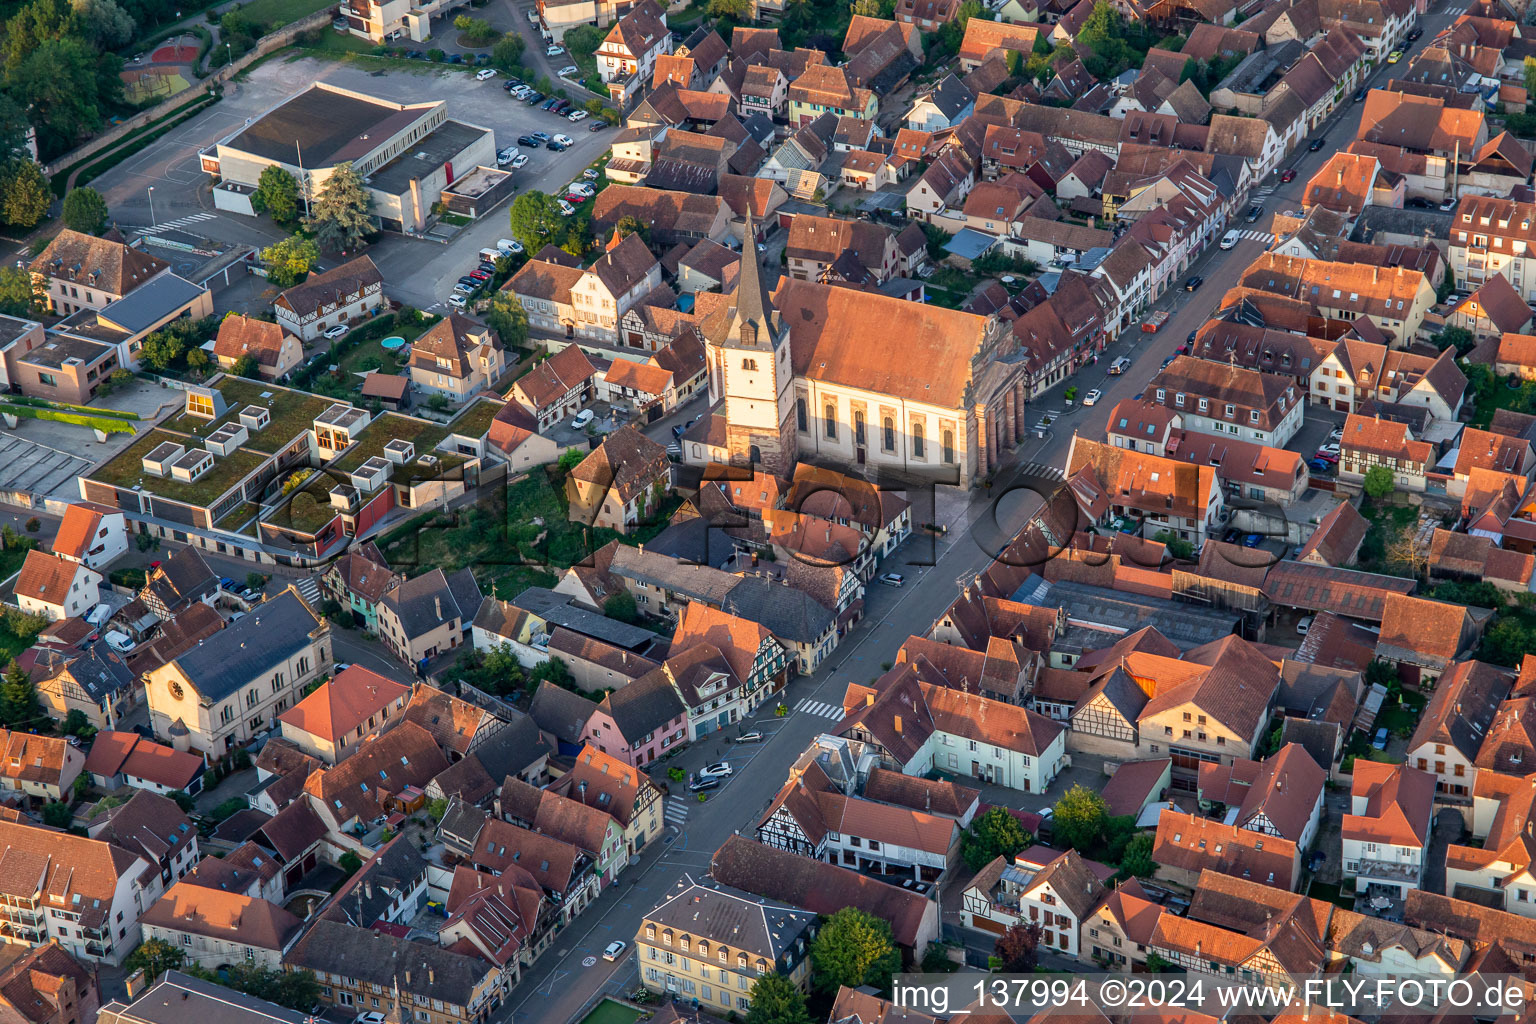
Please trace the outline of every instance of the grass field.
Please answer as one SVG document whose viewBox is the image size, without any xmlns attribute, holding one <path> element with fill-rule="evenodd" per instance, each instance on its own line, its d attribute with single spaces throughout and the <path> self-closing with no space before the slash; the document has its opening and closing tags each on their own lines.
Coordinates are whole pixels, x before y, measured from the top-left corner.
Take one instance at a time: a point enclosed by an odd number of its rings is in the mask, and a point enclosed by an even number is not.
<svg viewBox="0 0 1536 1024">
<path fill-rule="evenodd" d="M 269 26 L 274 29 L 299 20 L 332 5 L 326 0 L 253 0 L 242 5 L 241 12 L 254 21 Z"/>
<path fill-rule="evenodd" d="M 638 1019 L 640 1015 L 639 1011 L 609 999 L 604 999 L 584 1018 L 581 1024 L 634 1024 Z"/>
</svg>

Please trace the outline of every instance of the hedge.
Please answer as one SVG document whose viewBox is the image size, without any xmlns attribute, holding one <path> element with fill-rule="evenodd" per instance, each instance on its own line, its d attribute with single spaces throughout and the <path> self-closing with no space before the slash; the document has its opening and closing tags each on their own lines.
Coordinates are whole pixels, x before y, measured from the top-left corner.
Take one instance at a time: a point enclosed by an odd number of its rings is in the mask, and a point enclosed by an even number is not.
<svg viewBox="0 0 1536 1024">
<path fill-rule="evenodd" d="M 127 420 L 140 420 L 138 414 L 128 411 L 94 407 L 51 401 L 31 396 L 15 396 L 4 399 L 4 404 L 15 405 L 23 405 L 47 409 L 70 410 L 88 414 Z"/>
<path fill-rule="evenodd" d="M 53 409 L 42 409 L 24 405 L 17 405 L 7 402 L 0 404 L 0 411 L 21 417 L 61 422 L 88 427 L 108 434 L 117 433 L 134 433 L 134 428 L 122 420 L 62 411 Z"/>
</svg>

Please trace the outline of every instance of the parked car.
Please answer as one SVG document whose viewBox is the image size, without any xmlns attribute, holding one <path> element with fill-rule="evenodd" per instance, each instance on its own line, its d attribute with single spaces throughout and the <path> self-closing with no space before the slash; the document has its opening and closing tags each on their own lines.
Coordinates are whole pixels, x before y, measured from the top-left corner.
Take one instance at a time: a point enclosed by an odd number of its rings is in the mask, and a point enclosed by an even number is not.
<svg viewBox="0 0 1536 1024">
<path fill-rule="evenodd" d="M 496 268 L 494 262 L 488 261 L 482 261 L 477 267 L 477 269 L 489 275 L 494 275 Z"/>
<path fill-rule="evenodd" d="M 588 129 L 590 133 L 594 133 L 599 132 L 611 127 L 608 121 L 604 119 L 596 119 Z"/>
<path fill-rule="evenodd" d="M 134 650 L 136 643 L 126 634 L 116 630 L 105 633 L 104 639 L 108 646 L 120 654 L 126 654 Z"/>
<path fill-rule="evenodd" d="M 452 54 L 447 57 L 448 64 L 461 65 L 464 63 L 464 57 L 459 54 Z"/>
<path fill-rule="evenodd" d="M 1406 38 L 1410 42 L 1415 41 L 1422 37 L 1423 32 L 1422 28 L 1415 26 L 1408 34 Z"/>
<path fill-rule="evenodd" d="M 1315 152 L 1321 150 L 1327 142 L 1323 137 L 1320 136 L 1313 139 L 1309 145 L 1308 148 L 1310 152 Z"/>
<path fill-rule="evenodd" d="M 503 238 L 498 240 L 495 247 L 502 252 L 509 255 L 522 253 L 524 249 L 523 245 L 519 242 L 515 240 Z"/>
<path fill-rule="evenodd" d="M 1169 356 L 1161 363 L 1159 371 L 1160 372 L 1167 369 L 1174 361 L 1178 357 L 1174 356 Z"/>
<path fill-rule="evenodd" d="M 1245 220 L 1249 223 L 1253 223 L 1259 220 L 1263 216 L 1264 209 L 1261 204 L 1255 204 L 1250 207 L 1246 214 Z"/>
<path fill-rule="evenodd" d="M 541 133 L 533 133 L 524 135 L 519 137 L 518 142 L 520 146 L 540 147 L 547 140 L 548 136 Z"/>
<path fill-rule="evenodd" d="M 548 150 L 556 152 L 562 152 L 569 148 L 572 143 L 568 140 L 562 142 L 557 139 L 552 139 L 545 145 Z"/>
<path fill-rule="evenodd" d="M 699 770 L 697 774 L 699 778 L 727 778 L 734 774 L 729 762 L 723 761 L 707 765 Z"/>
<path fill-rule="evenodd" d="M 1236 230 L 1228 230 L 1219 242 L 1220 249 L 1225 250 L 1230 250 L 1234 248 L 1240 240 L 1240 236 Z"/>
<path fill-rule="evenodd" d="M 1393 50 L 1388 55 L 1386 59 L 1387 63 L 1392 64 L 1398 63 L 1402 59 L 1403 55 L 1402 50 Z"/>
<path fill-rule="evenodd" d="M 528 163 L 529 157 L 525 154 L 519 154 L 511 163 L 509 166 L 513 169 L 520 169 Z"/>
<path fill-rule="evenodd" d="M 481 282 L 467 274 L 458 279 L 458 283 L 472 290 L 478 287 Z"/>
<path fill-rule="evenodd" d="M 379 1011 L 364 1011 L 359 1013 L 354 1019 L 354 1024 L 385 1024 L 386 1018 L 383 1012 Z"/>
<path fill-rule="evenodd" d="M 569 112 L 565 115 L 569 121 L 574 123 L 586 119 L 589 115 L 586 110 L 576 109 Z"/>
<path fill-rule="evenodd" d="M 1243 540 L 1243 546 L 1247 548 L 1257 548 L 1263 543 L 1263 535 L 1255 533 L 1250 533 L 1245 536 Z"/>
<path fill-rule="evenodd" d="M 718 778 L 700 778 L 689 784 L 688 788 L 690 792 L 701 792 L 720 788 L 721 782 Z"/>
<path fill-rule="evenodd" d="M 557 203 L 562 215 L 565 216 L 572 216 L 575 212 L 575 207 L 569 202 L 564 199 L 558 199 Z"/>
<path fill-rule="evenodd" d="M 541 109 L 548 111 L 557 105 L 560 101 L 558 97 L 550 97 L 540 104 Z"/>
<path fill-rule="evenodd" d="M 610 962 L 618 960 L 624 953 L 627 948 L 627 943 L 623 940 L 613 940 L 603 951 L 603 959 Z"/>
<path fill-rule="evenodd" d="M 496 71 L 493 69 L 486 67 L 477 72 L 476 79 L 482 81 L 495 77 Z"/>
<path fill-rule="evenodd" d="M 1376 732 L 1372 744 L 1373 748 L 1379 751 L 1385 751 L 1388 741 L 1389 733 L 1387 727 L 1380 727 Z"/>
<path fill-rule="evenodd" d="M 467 276 L 478 282 L 483 283 L 491 280 L 493 274 L 477 269 L 471 272 Z"/>
<path fill-rule="evenodd" d="M 1113 361 L 1107 371 L 1108 375 L 1121 375 L 1132 366 L 1132 361 L 1127 357 L 1122 356 Z"/>
<path fill-rule="evenodd" d="M 571 422 L 571 427 L 578 430 L 586 427 L 594 419 L 594 412 L 589 409 L 585 409 L 578 412 Z"/>
<path fill-rule="evenodd" d="M 219 588 L 232 591 L 236 588 L 236 582 L 231 577 L 224 577 L 219 580 Z"/>
<path fill-rule="evenodd" d="M 349 325 L 341 324 L 337 324 L 327 329 L 324 333 L 324 337 L 333 340 L 344 336 L 350 329 Z"/>
<path fill-rule="evenodd" d="M 1454 199 L 1449 199 L 1439 205 L 1439 210 L 1443 212 L 1450 212 L 1455 210 L 1458 204 L 1457 200 L 1453 198 Z"/>
<path fill-rule="evenodd" d="M 446 301 L 447 305 L 456 310 L 463 310 L 467 309 L 468 303 L 464 294 L 456 292 L 450 295 Z"/>
<path fill-rule="evenodd" d="M 583 170 L 582 175 L 583 178 L 589 181 L 596 181 L 599 176 L 599 172 L 595 169 L 590 167 Z"/>
<path fill-rule="evenodd" d="M 1311 627 L 1313 620 L 1313 616 L 1306 616 L 1298 621 L 1296 631 L 1299 635 L 1306 635 Z"/>
<path fill-rule="evenodd" d="M 1088 391 L 1082 400 L 1082 405 L 1086 407 L 1095 405 L 1103 395 L 1101 389 L 1095 388 Z"/>
<path fill-rule="evenodd" d="M 1309 470 L 1315 474 L 1325 474 L 1331 471 L 1333 464 L 1322 458 L 1315 457 L 1308 461 Z"/>
<path fill-rule="evenodd" d="M 554 57 L 565 53 L 565 48 L 561 45 L 557 44 L 553 44 L 547 47 L 546 52 L 546 57 Z"/>
<path fill-rule="evenodd" d="M 1369 88 L 1364 86 L 1363 86 L 1357 90 L 1353 98 L 1353 102 L 1363 102 L 1368 94 Z"/>
<path fill-rule="evenodd" d="M 527 95 L 526 102 L 530 107 L 538 104 L 545 99 L 545 94 L 537 91 L 533 91 Z"/>
<path fill-rule="evenodd" d="M 574 182 L 568 186 L 567 193 L 572 194 L 579 195 L 586 198 L 590 198 L 595 195 L 595 189 L 591 184 L 584 182 Z"/>
<path fill-rule="evenodd" d="M 1338 454 L 1327 452 L 1320 450 L 1314 454 L 1313 461 L 1321 461 L 1331 466 L 1340 462 Z"/>
<path fill-rule="evenodd" d="M 897 573 L 887 573 L 879 576 L 879 581 L 886 585 L 899 588 L 903 586 L 905 581 L 904 576 Z"/>
<path fill-rule="evenodd" d="M 1223 542 L 1228 543 L 1235 543 L 1238 539 L 1240 535 L 1239 531 L 1234 527 L 1227 530 L 1222 538 Z"/>
<path fill-rule="evenodd" d="M 571 78 L 576 77 L 579 73 L 579 68 L 574 65 L 568 65 L 561 68 L 557 73 L 558 77 L 563 78 Z"/>
<path fill-rule="evenodd" d="M 1296 170 L 1292 168 L 1288 168 L 1281 173 L 1281 181 L 1285 183 L 1291 182 L 1296 178 L 1297 174 Z"/>
<path fill-rule="evenodd" d="M 1184 285 L 1185 292 L 1192 292 L 1198 289 L 1203 283 L 1203 277 L 1196 275 L 1187 279 Z"/>
<path fill-rule="evenodd" d="M 756 742 L 761 742 L 764 738 L 764 734 L 756 730 L 752 730 L 741 734 L 735 738 L 735 742 L 741 743 Z"/>
<path fill-rule="evenodd" d="M 1340 455 L 1340 447 L 1339 443 L 1329 442 L 1319 446 L 1318 454 L 1330 454 L 1336 456 Z"/>
<path fill-rule="evenodd" d="M 1343 427 L 1335 427 L 1328 436 L 1328 443 L 1337 444 L 1342 441 L 1343 431 Z"/>
</svg>

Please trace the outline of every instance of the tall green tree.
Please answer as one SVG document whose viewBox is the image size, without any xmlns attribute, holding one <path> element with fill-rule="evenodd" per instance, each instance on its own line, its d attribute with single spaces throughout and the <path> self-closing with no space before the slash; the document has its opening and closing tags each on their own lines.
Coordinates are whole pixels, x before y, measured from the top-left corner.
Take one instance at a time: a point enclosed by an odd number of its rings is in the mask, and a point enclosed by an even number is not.
<svg viewBox="0 0 1536 1024">
<path fill-rule="evenodd" d="M 184 966 L 185 956 L 182 951 L 170 943 L 160 939 L 148 939 L 141 943 L 124 961 L 124 968 L 131 971 L 142 969 L 149 980 L 157 979 L 170 970 L 179 970 Z"/>
<path fill-rule="evenodd" d="M 1395 475 L 1389 467 L 1382 465 L 1376 465 L 1370 467 L 1364 475 L 1363 488 L 1367 496 L 1375 500 L 1381 500 L 1390 495 L 1395 489 Z"/>
<path fill-rule="evenodd" d="M 1071 787 L 1055 804 L 1052 819 L 1053 836 L 1058 842 L 1072 849 L 1086 851 L 1103 838 L 1108 818 L 1107 804 L 1099 793 L 1078 784 Z"/>
<path fill-rule="evenodd" d="M 506 291 L 497 291 L 492 297 L 490 310 L 485 315 L 486 322 L 497 334 L 506 348 L 516 348 L 525 345 L 529 335 L 529 327 L 525 310 L 516 295 Z"/>
<path fill-rule="evenodd" d="M 279 288 L 287 288 L 302 280 L 319 257 L 319 249 L 315 241 L 295 234 L 262 250 L 259 256 L 268 271 L 268 279 Z"/>
<path fill-rule="evenodd" d="M 555 197 L 536 190 L 530 190 L 516 197 L 509 210 L 509 228 L 513 238 L 523 244 L 527 253 L 531 256 L 550 243 L 558 244 L 568 230 Z"/>
<path fill-rule="evenodd" d="M 0 267 L 0 313 L 12 316 L 26 316 L 32 308 L 35 302 L 33 281 L 29 272 L 24 269 L 7 265 Z"/>
<path fill-rule="evenodd" d="M 81 31 L 98 51 L 108 51 L 124 46 L 133 40 L 137 27 L 133 16 L 114 0 L 71 0 Z"/>
<path fill-rule="evenodd" d="M 252 195 L 252 204 L 256 211 L 266 213 L 279 223 L 290 223 L 296 221 L 299 214 L 301 197 L 299 184 L 296 178 L 281 167 L 274 164 L 264 169 L 259 176 L 257 186 Z"/>
<path fill-rule="evenodd" d="M 998 857 L 1011 858 L 1028 845 L 1030 837 L 1020 822 L 1004 808 L 995 806 L 974 818 L 971 825 L 962 836 L 961 855 L 968 869 L 977 872 Z"/>
<path fill-rule="evenodd" d="M 40 156 L 47 159 L 66 151 L 86 134 L 100 128 L 103 123 L 103 106 L 121 98 L 121 80 L 113 92 L 104 93 L 104 87 L 111 87 L 102 74 L 104 63 L 114 60 L 120 68 L 120 60 L 98 56 L 82 38 L 44 39 L 5 67 L 5 85 L 11 97 L 30 112 L 31 120 L 37 131 Z"/>
<path fill-rule="evenodd" d="M 345 253 L 356 249 L 375 228 L 369 212 L 370 201 L 365 186 L 350 162 L 343 162 L 334 169 L 312 202 L 309 224 L 322 248 Z"/>
<path fill-rule="evenodd" d="M 524 38 L 518 32 L 509 32 L 496 42 L 491 52 L 492 65 L 505 72 L 510 72 L 512 68 L 521 66 L 526 46 Z"/>
<path fill-rule="evenodd" d="M 1154 838 L 1151 833 L 1143 832 L 1135 835 L 1128 842 L 1121 860 L 1121 868 L 1124 873 L 1132 877 L 1151 877 L 1155 871 L 1156 865 L 1153 859 Z"/>
<path fill-rule="evenodd" d="M 818 986 L 835 993 L 840 986 L 856 987 L 870 985 L 881 990 L 888 989 L 892 975 L 901 967 L 900 952 L 895 948 L 890 923 L 855 907 L 846 907 L 830 917 L 813 940 L 809 951 L 814 975 Z"/>
<path fill-rule="evenodd" d="M 99 234 L 107 225 L 109 214 L 108 206 L 100 192 L 88 186 L 83 186 L 71 190 L 63 201 L 62 216 L 65 224 L 73 230 L 88 234 Z"/>
<path fill-rule="evenodd" d="M 0 169 L 0 221 L 15 227 L 32 229 L 46 216 L 53 199 L 48 181 L 37 162 L 28 159 L 13 159 Z"/>
<path fill-rule="evenodd" d="M 746 1016 L 746 1024 L 811 1024 L 804 995 L 787 977 L 779 973 L 766 973 L 756 979 L 752 986 L 750 994 L 750 1006 Z"/>
<path fill-rule="evenodd" d="M 28 672 L 13 658 L 0 679 L 0 723 L 8 728 L 29 730 L 36 725 L 43 715 L 37 693 Z"/>
</svg>

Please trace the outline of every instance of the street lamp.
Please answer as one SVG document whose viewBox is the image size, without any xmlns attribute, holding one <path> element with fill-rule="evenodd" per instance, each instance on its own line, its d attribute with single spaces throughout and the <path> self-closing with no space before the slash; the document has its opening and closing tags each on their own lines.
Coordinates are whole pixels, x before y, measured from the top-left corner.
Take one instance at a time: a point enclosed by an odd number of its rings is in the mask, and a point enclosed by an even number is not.
<svg viewBox="0 0 1536 1024">
<path fill-rule="evenodd" d="M 231 45 L 226 40 L 227 62 L 227 66 L 232 66 L 232 50 Z"/>
<path fill-rule="evenodd" d="M 148 200 L 152 223 L 152 227 L 157 227 L 157 223 L 155 217 L 153 205 L 153 196 L 154 186 L 148 186 Z"/>
</svg>

